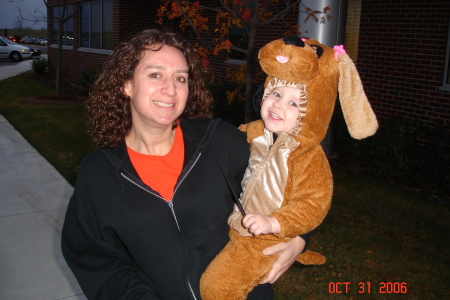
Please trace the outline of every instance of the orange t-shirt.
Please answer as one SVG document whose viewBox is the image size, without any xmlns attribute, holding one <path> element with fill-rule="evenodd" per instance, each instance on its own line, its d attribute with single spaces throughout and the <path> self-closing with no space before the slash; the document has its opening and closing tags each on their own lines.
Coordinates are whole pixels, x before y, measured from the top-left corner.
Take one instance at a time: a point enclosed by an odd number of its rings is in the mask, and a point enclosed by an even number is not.
<svg viewBox="0 0 450 300">
<path fill-rule="evenodd" d="M 175 130 L 175 138 L 171 150 L 166 155 L 162 156 L 141 154 L 127 147 L 128 153 L 131 161 L 138 174 L 143 182 L 161 195 L 166 201 L 170 201 L 172 199 L 175 185 L 183 167 L 184 155 L 184 145 L 182 132 L 179 125 Z"/>
</svg>

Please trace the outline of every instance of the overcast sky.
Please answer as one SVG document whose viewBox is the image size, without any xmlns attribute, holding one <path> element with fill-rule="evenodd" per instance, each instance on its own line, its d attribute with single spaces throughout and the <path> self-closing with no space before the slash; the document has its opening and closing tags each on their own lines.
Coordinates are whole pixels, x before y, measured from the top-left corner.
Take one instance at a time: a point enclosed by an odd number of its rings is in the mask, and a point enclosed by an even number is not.
<svg viewBox="0 0 450 300">
<path fill-rule="evenodd" d="M 29 15 L 35 15 L 34 11 L 37 9 L 45 15 L 46 15 L 46 7 L 43 0 L 0 0 L 0 35 L 3 35 L 3 28 L 13 29 L 13 25 L 16 19 L 16 15 L 18 14 L 18 7 L 20 7 L 24 19 L 34 19 Z M 33 23 L 25 20 L 24 27 L 30 27 L 33 29 L 40 29 L 46 27 L 46 24 L 43 22 L 33 25 Z"/>
</svg>

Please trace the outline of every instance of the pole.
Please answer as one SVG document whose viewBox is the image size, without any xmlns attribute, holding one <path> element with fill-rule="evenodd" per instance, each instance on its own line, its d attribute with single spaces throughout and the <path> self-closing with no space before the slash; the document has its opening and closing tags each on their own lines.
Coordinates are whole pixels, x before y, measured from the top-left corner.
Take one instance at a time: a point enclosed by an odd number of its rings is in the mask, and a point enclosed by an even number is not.
<svg viewBox="0 0 450 300">
<path fill-rule="evenodd" d="M 302 32 L 302 36 L 314 39 L 327 46 L 332 48 L 336 45 L 344 44 L 345 36 L 345 29 L 347 13 L 348 0 L 302 0 L 299 12 L 298 25 L 299 23 L 299 31 Z M 319 22 L 317 23 L 309 19 L 305 24 L 305 22 L 307 15 L 304 11 L 303 7 L 307 7 L 313 10 L 323 11 L 326 6 L 331 7 L 330 14 L 332 18 L 323 24 Z M 327 132 L 327 133 L 321 143 L 325 153 L 329 157 L 334 154 L 334 143 L 335 137 L 334 112 Z"/>
</svg>

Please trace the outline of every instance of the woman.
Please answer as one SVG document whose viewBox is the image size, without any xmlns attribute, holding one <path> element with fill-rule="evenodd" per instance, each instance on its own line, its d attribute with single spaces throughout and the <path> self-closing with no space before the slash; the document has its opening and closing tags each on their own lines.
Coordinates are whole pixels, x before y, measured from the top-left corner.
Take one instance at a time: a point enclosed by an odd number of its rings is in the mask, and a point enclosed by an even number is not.
<svg viewBox="0 0 450 300">
<path fill-rule="evenodd" d="M 105 63 L 103 70 L 87 102 L 87 111 L 93 140 L 100 147 L 84 158 L 81 164 L 74 192 L 68 207 L 62 235 L 62 250 L 65 258 L 88 299 L 199 299 L 199 279 L 208 264 L 229 241 L 227 219 L 233 208 L 233 194 L 238 195 L 240 191 L 240 182 L 247 165 L 249 150 L 244 135 L 234 127 L 217 119 L 210 120 L 212 97 L 205 87 L 208 74 L 194 48 L 178 35 L 154 30 L 145 30 L 117 48 Z M 305 247 L 305 241 L 299 237 L 290 242 L 265 249 L 264 255 L 280 255 L 268 277 L 249 295 L 249 299 L 272 299 L 273 292 L 269 282 L 274 282 L 295 260 Z"/>
</svg>

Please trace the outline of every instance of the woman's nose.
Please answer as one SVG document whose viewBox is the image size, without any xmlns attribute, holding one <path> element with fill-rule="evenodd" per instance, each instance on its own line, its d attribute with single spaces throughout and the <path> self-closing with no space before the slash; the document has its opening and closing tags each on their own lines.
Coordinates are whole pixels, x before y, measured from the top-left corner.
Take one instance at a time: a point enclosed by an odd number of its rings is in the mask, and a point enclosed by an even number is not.
<svg viewBox="0 0 450 300">
<path fill-rule="evenodd" d="M 161 90 L 163 93 L 168 95 L 171 96 L 176 94 L 176 88 L 175 83 L 172 79 L 168 78 L 163 81 L 163 85 L 161 89 Z"/>
</svg>

